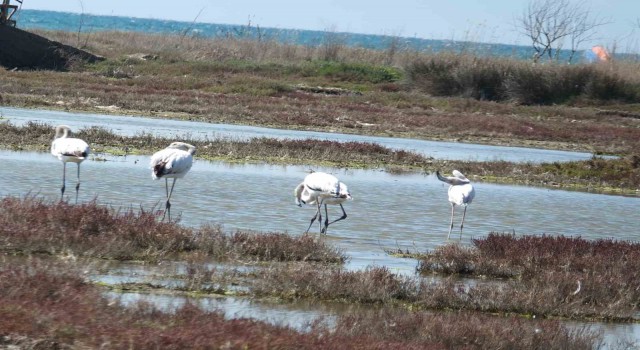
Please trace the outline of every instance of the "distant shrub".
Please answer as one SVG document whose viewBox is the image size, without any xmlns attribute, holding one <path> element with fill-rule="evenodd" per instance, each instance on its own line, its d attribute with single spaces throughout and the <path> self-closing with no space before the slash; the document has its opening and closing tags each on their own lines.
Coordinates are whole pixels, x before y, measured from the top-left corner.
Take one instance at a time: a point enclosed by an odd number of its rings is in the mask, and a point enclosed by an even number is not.
<svg viewBox="0 0 640 350">
<path fill-rule="evenodd" d="M 416 87 L 437 96 L 456 96 L 473 98 L 483 100 L 503 100 L 505 95 L 503 82 L 511 67 L 503 63 L 504 60 L 493 58 L 480 58 L 472 56 L 462 56 L 450 54 L 440 54 L 426 57 L 425 59 L 417 61 L 408 67 L 406 72 L 408 80 Z"/>
<path fill-rule="evenodd" d="M 521 104 L 551 104 L 564 102 L 573 96 L 579 96 L 581 87 L 584 83 L 585 77 L 570 70 L 565 70 L 557 66 L 550 66 L 528 65 L 520 65 L 520 66 L 512 72 L 508 76 L 503 83 L 505 85 L 508 99 Z"/>
<path fill-rule="evenodd" d="M 544 105 L 570 102 L 576 99 L 604 101 L 614 100 L 628 102 L 640 102 L 640 82 L 633 81 L 634 77 L 628 77 L 618 73 L 615 65 L 557 65 L 553 64 L 535 65 L 528 62 L 496 58 L 483 58 L 466 55 L 437 54 L 416 59 L 406 67 L 407 80 L 412 87 L 435 96 L 454 96 L 496 101 L 510 101 L 526 105 L 537 104 Z"/>
<path fill-rule="evenodd" d="M 521 65 L 519 69 L 514 70 L 505 82 L 508 99 L 523 104 L 542 104 L 565 103 L 577 98 L 601 101 L 616 100 L 628 102 L 636 102 L 640 100 L 640 94 L 638 94 L 638 85 L 631 82 L 614 71 L 605 71 L 594 65 L 582 65 L 568 66 L 546 65 L 535 66 L 531 65 Z"/>
<path fill-rule="evenodd" d="M 595 70 L 589 81 L 585 84 L 584 91 L 585 95 L 589 98 L 599 100 L 603 100 L 618 99 L 627 102 L 638 102 L 640 94 L 640 84 L 634 84 L 623 78 L 618 74 L 608 74 L 602 71 Z"/>
<path fill-rule="evenodd" d="M 412 85 L 416 88 L 436 96 L 448 96 L 457 95 L 461 92 L 453 76 L 454 69 L 458 66 L 457 62 L 453 60 L 448 60 L 443 57 L 434 56 L 423 60 L 416 61 L 406 68 L 407 78 Z"/>
</svg>

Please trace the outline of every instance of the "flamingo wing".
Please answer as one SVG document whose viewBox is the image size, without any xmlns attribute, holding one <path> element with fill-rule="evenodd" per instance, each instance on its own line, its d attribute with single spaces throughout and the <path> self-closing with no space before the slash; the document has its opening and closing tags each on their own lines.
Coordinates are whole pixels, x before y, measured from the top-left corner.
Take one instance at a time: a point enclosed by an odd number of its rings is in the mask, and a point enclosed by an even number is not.
<svg viewBox="0 0 640 350">
<path fill-rule="evenodd" d="M 315 172 L 306 176 L 304 182 L 305 186 L 311 190 L 317 192 L 321 195 L 335 195 L 340 193 L 340 183 L 338 179 L 334 176 L 326 173 L 319 172 Z"/>
<path fill-rule="evenodd" d="M 152 175 L 154 179 L 160 178 L 161 176 L 182 178 L 189 171 L 192 166 L 193 158 L 190 153 L 182 150 L 168 148 L 155 153 L 150 160 L 150 166 L 153 170 Z"/>
<path fill-rule="evenodd" d="M 57 138 L 52 143 L 51 150 L 51 154 L 57 157 L 62 160 L 64 156 L 65 157 L 71 157 L 76 158 L 79 160 L 84 160 L 90 153 L 90 148 L 86 142 L 80 139 L 74 138 Z"/>
<path fill-rule="evenodd" d="M 475 196 L 475 190 L 471 184 L 460 185 L 450 186 L 448 193 L 450 203 L 460 206 L 470 204 Z"/>
</svg>

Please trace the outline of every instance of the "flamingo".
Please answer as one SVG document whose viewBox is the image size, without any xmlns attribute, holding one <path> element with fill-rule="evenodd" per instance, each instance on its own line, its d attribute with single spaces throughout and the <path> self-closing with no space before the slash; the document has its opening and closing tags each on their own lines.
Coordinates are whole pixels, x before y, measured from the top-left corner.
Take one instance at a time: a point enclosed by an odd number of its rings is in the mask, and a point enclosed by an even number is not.
<svg viewBox="0 0 640 350">
<path fill-rule="evenodd" d="M 320 233 L 326 234 L 329 225 L 341 220 L 347 219 L 347 215 L 342 204 L 346 201 L 353 199 L 346 185 L 338 180 L 335 176 L 321 172 L 313 172 L 305 177 L 304 181 L 297 186 L 294 191 L 295 201 L 298 206 L 302 206 L 302 204 L 317 205 L 317 210 L 309 225 L 305 233 L 307 233 L 317 218 L 320 225 Z M 329 222 L 327 204 L 334 205 L 339 205 L 342 211 L 342 216 L 334 221 Z M 322 221 L 321 206 L 324 205 L 325 213 L 324 227 Z"/>
<path fill-rule="evenodd" d="M 155 180 L 165 177 L 166 201 L 165 211 L 162 220 L 164 220 L 168 212 L 169 221 L 171 220 L 170 209 L 171 205 L 170 200 L 177 178 L 183 178 L 192 167 L 193 157 L 196 151 L 195 146 L 182 142 L 172 142 L 169 146 L 162 150 L 157 152 L 151 157 L 150 164 L 152 171 L 152 178 Z M 173 182 L 170 191 L 168 184 L 168 178 L 173 178 Z"/>
<path fill-rule="evenodd" d="M 447 177 L 442 176 L 437 170 L 436 172 L 437 178 L 441 181 L 448 183 L 450 186 L 448 190 L 448 198 L 451 205 L 451 220 L 448 238 L 449 240 L 453 225 L 455 206 L 464 206 L 464 210 L 460 228 L 460 238 L 461 240 L 464 221 L 466 214 L 467 206 L 472 203 L 475 196 L 475 191 L 469 180 L 462 173 L 457 170 L 452 171 L 453 176 Z"/>
<path fill-rule="evenodd" d="M 65 125 L 58 125 L 55 129 L 55 137 L 51 145 L 51 154 L 59 159 L 63 164 L 63 174 L 61 192 L 61 201 L 64 197 L 66 177 L 66 165 L 69 161 L 77 164 L 76 205 L 78 200 L 78 194 L 80 186 L 80 164 L 87 158 L 90 153 L 90 148 L 86 142 L 77 138 L 71 138 L 71 130 L 69 126 Z"/>
</svg>

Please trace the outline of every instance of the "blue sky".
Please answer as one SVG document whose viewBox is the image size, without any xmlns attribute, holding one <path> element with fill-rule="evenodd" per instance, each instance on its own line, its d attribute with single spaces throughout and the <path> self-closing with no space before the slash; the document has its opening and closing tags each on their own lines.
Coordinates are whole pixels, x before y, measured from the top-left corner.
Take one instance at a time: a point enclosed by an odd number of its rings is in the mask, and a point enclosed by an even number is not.
<svg viewBox="0 0 640 350">
<path fill-rule="evenodd" d="M 22 8 L 96 14 L 190 21 L 202 22 L 245 25 L 249 23 L 266 27 L 323 30 L 416 37 L 431 39 L 452 39 L 529 45 L 528 39 L 515 31 L 514 21 L 527 7 L 529 0 L 400 0 L 388 1 L 366 0 L 268 0 L 193 0 L 181 2 L 173 0 L 112 0 L 108 1 L 94 0 L 24 0 Z M 610 47 L 616 42 L 618 51 L 640 52 L 640 29 L 637 24 L 640 17 L 640 0 L 587 0 L 585 6 L 600 17 L 612 22 L 598 29 L 598 39 L 585 45 L 603 44 Z"/>
</svg>

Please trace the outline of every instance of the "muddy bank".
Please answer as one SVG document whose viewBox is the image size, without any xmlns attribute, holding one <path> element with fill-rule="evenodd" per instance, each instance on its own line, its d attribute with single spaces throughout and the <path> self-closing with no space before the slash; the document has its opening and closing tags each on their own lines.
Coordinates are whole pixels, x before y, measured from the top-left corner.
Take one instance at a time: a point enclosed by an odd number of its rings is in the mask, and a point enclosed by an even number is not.
<svg viewBox="0 0 640 350">
<path fill-rule="evenodd" d="M 66 71 L 74 62 L 83 61 L 92 63 L 105 59 L 101 57 L 80 49 L 75 48 L 14 27 L 6 26 L 0 26 L 0 65 L 8 69 L 31 70 L 37 70 L 42 69 L 51 70 Z"/>
</svg>

